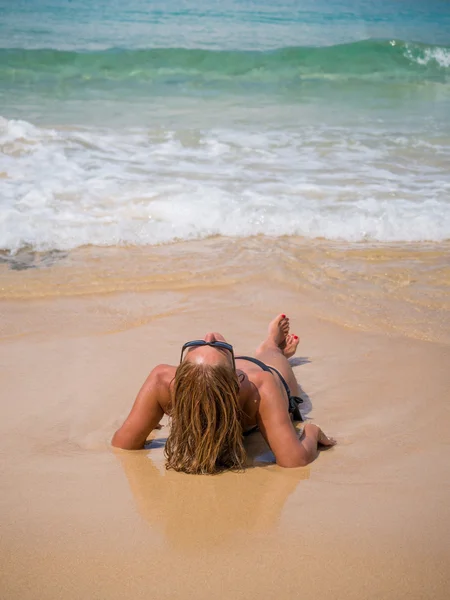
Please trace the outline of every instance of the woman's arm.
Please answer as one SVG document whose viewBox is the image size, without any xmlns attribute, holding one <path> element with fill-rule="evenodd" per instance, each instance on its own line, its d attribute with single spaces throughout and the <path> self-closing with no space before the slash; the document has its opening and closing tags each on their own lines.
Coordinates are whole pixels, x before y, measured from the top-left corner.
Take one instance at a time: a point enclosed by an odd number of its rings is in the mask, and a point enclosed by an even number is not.
<svg viewBox="0 0 450 600">
<path fill-rule="evenodd" d="M 305 423 L 302 434 L 300 438 L 300 442 L 304 448 L 305 454 L 308 459 L 308 463 L 313 461 L 318 455 L 318 445 L 327 446 L 332 446 L 336 444 L 336 439 L 326 436 L 318 425 L 310 423 Z"/>
<path fill-rule="evenodd" d="M 264 373 L 259 377 L 260 383 L 258 387 L 260 398 L 258 421 L 259 427 L 275 456 L 278 465 L 284 467 L 296 467 L 305 466 L 313 461 L 318 456 L 318 445 L 320 444 L 332 446 L 336 443 L 332 438 L 328 438 L 316 424 L 306 424 L 300 439 L 288 412 L 287 401 L 271 374 Z"/>
<path fill-rule="evenodd" d="M 123 424 L 115 433 L 111 441 L 112 445 L 119 448 L 131 450 L 136 449 L 142 449 L 149 434 L 158 424 L 163 416 L 170 402 L 170 382 L 173 377 L 175 372 L 175 368 L 168 365 L 160 365 L 155 367 L 147 378 L 137 396 L 130 413 Z"/>
</svg>

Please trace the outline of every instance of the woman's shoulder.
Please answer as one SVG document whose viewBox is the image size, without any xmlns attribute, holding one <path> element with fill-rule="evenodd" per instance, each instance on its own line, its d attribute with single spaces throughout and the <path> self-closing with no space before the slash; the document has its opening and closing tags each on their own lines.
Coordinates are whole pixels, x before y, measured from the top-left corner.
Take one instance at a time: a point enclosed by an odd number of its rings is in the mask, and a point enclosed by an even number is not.
<svg viewBox="0 0 450 600">
<path fill-rule="evenodd" d="M 272 373 L 257 368 L 255 369 L 242 369 L 245 373 L 249 381 L 259 390 L 263 386 L 269 382 L 272 381 L 273 377 Z"/>
<path fill-rule="evenodd" d="M 176 367 L 171 365 L 165 364 L 159 364 L 151 370 L 150 376 L 156 386 L 157 385 L 163 386 L 168 388 L 171 382 L 175 376 Z"/>
</svg>

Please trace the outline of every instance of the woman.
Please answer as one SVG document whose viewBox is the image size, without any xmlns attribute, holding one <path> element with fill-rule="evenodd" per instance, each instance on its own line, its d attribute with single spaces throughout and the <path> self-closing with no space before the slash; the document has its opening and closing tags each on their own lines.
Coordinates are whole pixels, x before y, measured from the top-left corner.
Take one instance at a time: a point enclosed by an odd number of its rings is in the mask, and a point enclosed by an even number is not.
<svg viewBox="0 0 450 600">
<path fill-rule="evenodd" d="M 274 454 L 278 465 L 285 467 L 305 466 L 314 460 L 318 453 L 318 445 L 331 446 L 335 444 L 335 440 L 326 436 L 316 424 L 306 424 L 300 440 L 292 422 L 291 414 L 301 419 L 298 409 L 298 386 L 288 359 L 295 354 L 299 340 L 297 336 L 289 334 L 289 319 L 281 313 L 269 325 L 267 337 L 257 349 L 254 357 L 235 357 L 232 347 L 220 333 L 207 333 L 203 339 L 186 343 L 183 347 L 179 366 L 160 365 L 153 369 L 141 389 L 130 413 L 122 426 L 114 435 L 112 445 L 124 449 L 142 449 L 150 431 L 157 427 L 164 414 L 171 416 L 171 429 L 165 448 L 167 467 L 188 473 L 212 474 L 227 468 L 242 469 L 246 461 L 242 435 L 258 427 Z"/>
</svg>

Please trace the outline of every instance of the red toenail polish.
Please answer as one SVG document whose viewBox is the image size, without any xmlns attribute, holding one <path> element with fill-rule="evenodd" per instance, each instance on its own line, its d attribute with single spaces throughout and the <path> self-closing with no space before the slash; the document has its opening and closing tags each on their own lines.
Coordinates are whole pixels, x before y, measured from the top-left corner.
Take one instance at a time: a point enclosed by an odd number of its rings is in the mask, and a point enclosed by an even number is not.
<svg viewBox="0 0 450 600">
<path fill-rule="evenodd" d="M 281 315 L 282 318 L 286 318 L 286 315 L 284 314 Z"/>
<path fill-rule="evenodd" d="M 294 335 L 294 338 L 297 339 L 298 339 L 298 336 Z"/>
</svg>

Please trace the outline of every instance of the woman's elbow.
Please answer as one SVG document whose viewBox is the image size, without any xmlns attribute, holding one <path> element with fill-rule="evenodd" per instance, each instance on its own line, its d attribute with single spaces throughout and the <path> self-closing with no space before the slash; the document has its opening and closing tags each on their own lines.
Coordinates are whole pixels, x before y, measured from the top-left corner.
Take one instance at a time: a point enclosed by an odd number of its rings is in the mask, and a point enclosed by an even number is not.
<svg viewBox="0 0 450 600">
<path fill-rule="evenodd" d="M 126 449 L 124 442 L 121 435 L 120 434 L 120 430 L 117 430 L 114 434 L 111 440 L 111 445 L 116 448 L 125 449 Z"/>
<path fill-rule="evenodd" d="M 276 461 L 277 465 L 283 468 L 293 468 L 304 467 L 308 465 L 311 461 L 309 461 L 305 459 L 296 459 L 294 460 L 278 460 Z"/>
<path fill-rule="evenodd" d="M 316 454 L 309 453 L 305 451 L 299 451 L 291 454 L 287 456 L 280 457 L 276 457 L 276 462 L 278 466 L 285 468 L 293 468 L 304 467 L 310 464 L 316 458 Z"/>
<path fill-rule="evenodd" d="M 143 448 L 143 443 L 135 439 L 131 438 L 123 432 L 121 427 L 121 429 L 117 430 L 113 436 L 111 440 L 111 445 L 116 448 L 127 450 L 135 450 Z"/>
</svg>

